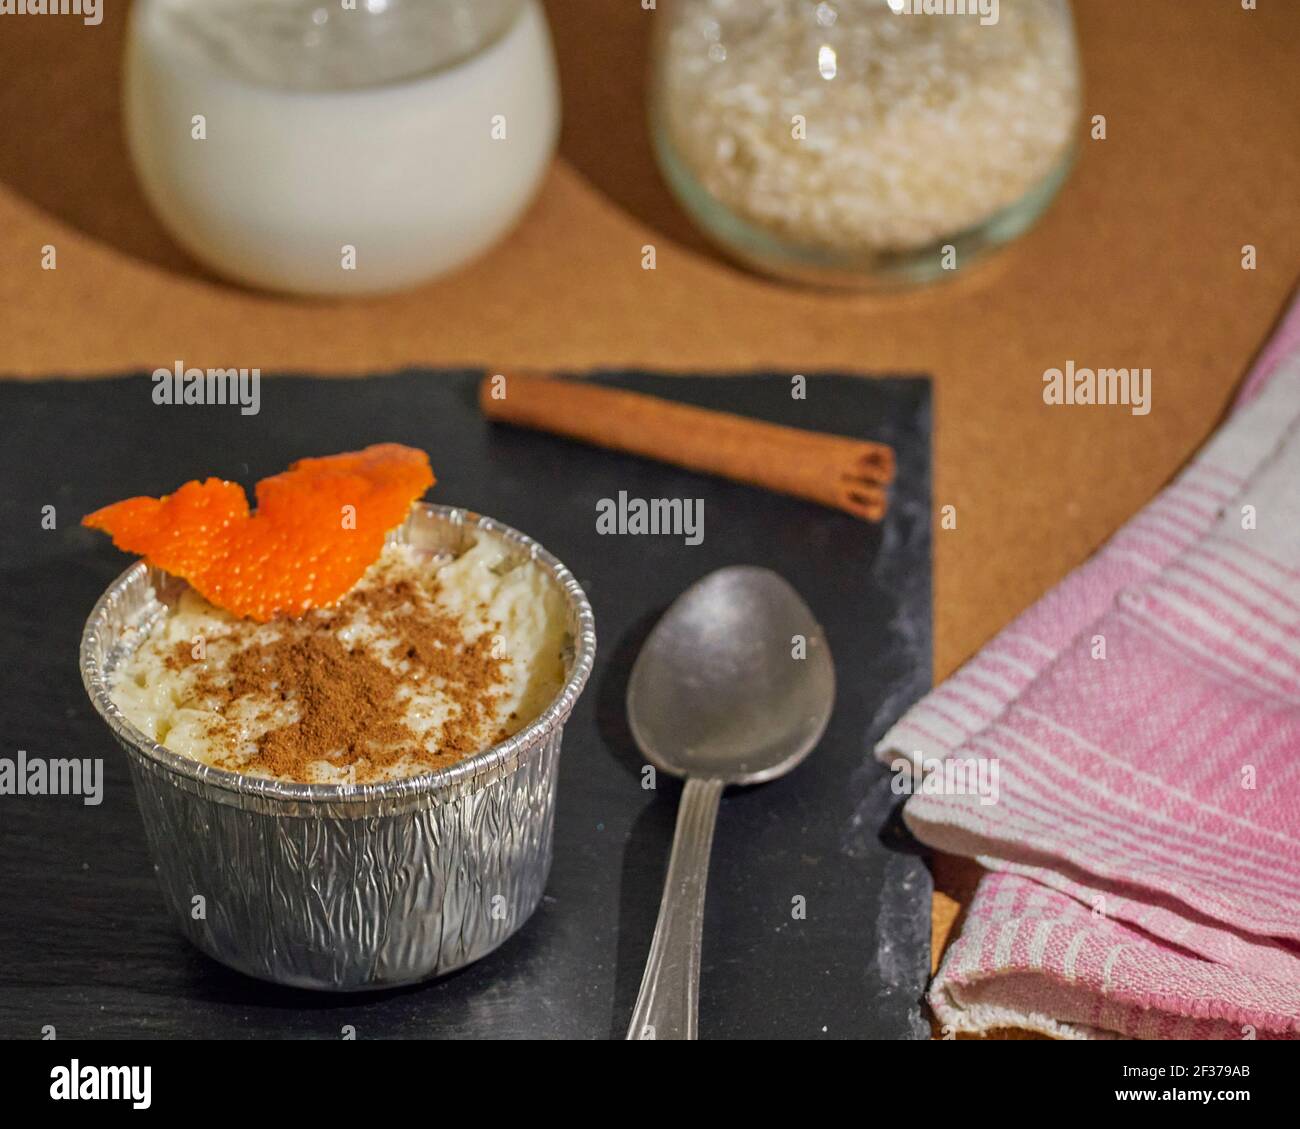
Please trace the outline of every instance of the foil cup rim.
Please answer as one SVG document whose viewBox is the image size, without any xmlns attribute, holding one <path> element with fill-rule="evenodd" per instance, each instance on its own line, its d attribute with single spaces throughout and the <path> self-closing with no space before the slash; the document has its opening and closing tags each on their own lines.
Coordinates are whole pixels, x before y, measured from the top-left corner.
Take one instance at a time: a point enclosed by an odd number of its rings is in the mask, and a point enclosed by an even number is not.
<svg viewBox="0 0 1300 1129">
<path fill-rule="evenodd" d="M 143 582 L 150 568 L 139 560 L 122 572 L 96 601 L 83 630 L 78 657 L 82 679 L 92 705 L 122 745 L 156 771 L 160 770 L 216 799 L 242 806 L 247 801 L 287 805 L 299 810 L 317 805 L 333 813 L 359 804 L 358 815 L 384 808 L 456 796 L 483 786 L 515 770 L 528 753 L 539 750 L 555 731 L 561 730 L 592 673 L 596 643 L 594 616 L 588 598 L 571 571 L 536 540 L 497 520 L 462 507 L 419 502 L 412 506 L 412 515 L 466 529 L 480 530 L 501 538 L 546 571 L 560 588 L 572 628 L 574 656 L 564 685 L 544 711 L 513 736 L 448 767 L 402 779 L 365 784 L 307 784 L 249 775 L 213 766 L 160 745 L 132 724 L 112 700 L 108 674 L 100 659 L 115 605 L 130 587 Z M 410 521 L 389 537 L 401 541 Z"/>
</svg>

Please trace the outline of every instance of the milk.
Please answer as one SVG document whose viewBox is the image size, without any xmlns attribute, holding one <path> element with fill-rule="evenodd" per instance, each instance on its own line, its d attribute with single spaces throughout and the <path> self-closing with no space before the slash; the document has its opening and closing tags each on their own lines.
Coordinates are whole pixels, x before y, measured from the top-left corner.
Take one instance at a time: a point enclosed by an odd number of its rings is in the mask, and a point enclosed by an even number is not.
<svg viewBox="0 0 1300 1129">
<path fill-rule="evenodd" d="M 133 7 L 127 52 L 125 114 L 129 145 L 144 190 L 165 225 L 182 246 L 223 275 L 258 287 L 316 295 L 362 294 L 398 289 L 451 270 L 485 250 L 512 226 L 530 202 L 555 150 L 559 125 L 558 83 L 549 31 L 538 0 L 357 0 L 358 11 L 346 10 L 338 0 L 140 0 Z"/>
</svg>

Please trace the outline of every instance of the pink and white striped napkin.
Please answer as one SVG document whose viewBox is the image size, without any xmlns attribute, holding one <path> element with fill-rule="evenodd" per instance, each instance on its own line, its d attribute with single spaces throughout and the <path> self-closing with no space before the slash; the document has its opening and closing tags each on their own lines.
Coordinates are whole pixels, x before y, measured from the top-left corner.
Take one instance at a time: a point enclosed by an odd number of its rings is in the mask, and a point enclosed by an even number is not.
<svg viewBox="0 0 1300 1129">
<path fill-rule="evenodd" d="M 1250 375 L 1232 416 L 1185 471 L 1094 556 L 911 710 L 885 736 L 875 752 L 886 763 L 905 758 L 925 782 L 907 802 L 904 818 L 918 838 L 939 849 L 976 858 L 988 869 L 931 987 L 930 1001 L 944 1027 L 970 1033 L 1011 1025 L 1065 1037 L 1300 1038 L 1300 304 L 1298 300 Z"/>
</svg>

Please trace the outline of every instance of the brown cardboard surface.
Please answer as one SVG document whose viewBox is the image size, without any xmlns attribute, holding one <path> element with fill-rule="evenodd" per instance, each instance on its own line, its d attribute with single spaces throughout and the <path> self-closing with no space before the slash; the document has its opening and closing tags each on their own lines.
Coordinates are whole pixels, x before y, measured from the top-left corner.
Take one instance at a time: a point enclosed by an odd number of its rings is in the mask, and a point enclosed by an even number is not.
<svg viewBox="0 0 1300 1129">
<path fill-rule="evenodd" d="M 1043 222 L 1010 250 L 942 285 L 892 296 L 828 294 L 788 287 L 744 273 L 714 254 L 671 201 L 654 168 L 644 125 L 644 65 L 651 14 L 630 0 L 549 0 L 566 95 L 562 154 L 525 221 L 499 248 L 455 276 L 403 295 L 352 303 L 305 302 L 249 292 L 215 281 L 168 242 L 137 190 L 121 144 L 118 77 L 125 5 L 113 2 L 98 28 L 69 17 L 0 17 L 0 373 L 21 377 L 99 374 L 175 362 L 345 373 L 415 364 L 576 369 L 598 365 L 675 369 L 818 368 L 933 374 L 936 399 L 936 504 L 957 507 L 957 529 L 936 531 L 936 680 L 946 676 L 996 630 L 1082 560 L 1161 485 L 1213 428 L 1295 282 L 1300 261 L 1300 3 L 1260 0 L 1254 11 L 1235 0 L 1077 0 L 1086 78 L 1086 115 L 1105 114 L 1107 140 L 1085 140 L 1076 172 Z M 1040 375 L 1072 358 L 1080 365 L 1151 367 L 1153 410 L 1143 418 L 1119 408 L 1047 408 Z M 951 858 L 936 864 L 936 956 L 975 877 L 972 865 Z M 58 270 L 40 270 L 43 245 L 57 246 Z M 1258 270 L 1241 269 L 1242 245 L 1257 247 Z M 641 270 L 642 247 L 656 245 L 658 270 Z"/>
</svg>

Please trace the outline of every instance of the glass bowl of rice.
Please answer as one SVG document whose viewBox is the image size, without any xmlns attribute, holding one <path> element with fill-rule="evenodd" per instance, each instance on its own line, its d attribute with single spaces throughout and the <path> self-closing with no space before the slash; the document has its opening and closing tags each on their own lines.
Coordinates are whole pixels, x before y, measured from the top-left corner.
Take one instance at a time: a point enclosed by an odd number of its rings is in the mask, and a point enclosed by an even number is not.
<svg viewBox="0 0 1300 1129">
<path fill-rule="evenodd" d="M 1042 214 L 1068 175 L 1076 151 L 1081 116 L 1082 82 L 1070 0 L 661 0 L 656 23 L 650 114 L 657 155 L 667 181 L 696 223 L 731 256 L 765 273 L 815 284 L 881 288 L 925 282 L 965 267 L 985 252 L 1020 235 Z"/>
</svg>

